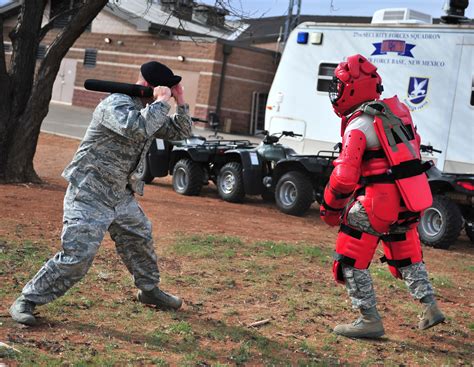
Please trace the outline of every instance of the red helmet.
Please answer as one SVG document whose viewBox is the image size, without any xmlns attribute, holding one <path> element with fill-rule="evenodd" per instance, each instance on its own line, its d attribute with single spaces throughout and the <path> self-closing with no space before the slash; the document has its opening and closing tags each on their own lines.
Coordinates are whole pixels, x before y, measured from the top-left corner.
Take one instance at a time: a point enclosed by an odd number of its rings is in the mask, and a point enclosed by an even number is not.
<svg viewBox="0 0 474 367">
<path fill-rule="evenodd" d="M 333 79 L 329 88 L 329 96 L 335 112 L 339 117 L 351 113 L 353 109 L 362 103 L 368 101 L 378 99 L 383 90 L 381 76 L 376 72 L 377 67 L 371 63 L 364 57 L 359 54 L 348 56 L 347 62 L 341 62 L 335 70 Z"/>
</svg>

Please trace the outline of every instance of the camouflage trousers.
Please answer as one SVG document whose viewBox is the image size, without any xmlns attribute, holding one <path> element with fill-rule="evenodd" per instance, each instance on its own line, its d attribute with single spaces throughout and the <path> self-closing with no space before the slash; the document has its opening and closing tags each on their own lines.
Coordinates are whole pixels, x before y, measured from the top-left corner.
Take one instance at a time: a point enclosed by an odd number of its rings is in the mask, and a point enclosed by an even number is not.
<svg viewBox="0 0 474 367">
<path fill-rule="evenodd" d="M 99 247 L 107 231 L 115 243 L 117 252 L 134 278 L 135 285 L 139 288 L 146 291 L 153 289 L 159 281 L 160 276 L 157 264 L 157 259 L 153 244 L 151 224 L 138 204 L 130 191 L 115 207 L 111 207 L 74 186 L 69 185 L 64 200 L 64 215 L 62 237 L 62 250 L 44 264 L 35 276 L 24 287 L 22 293 L 26 299 L 39 305 L 47 303 L 61 296 L 70 288 L 84 277 L 91 265 Z"/>
<path fill-rule="evenodd" d="M 376 299 L 370 272 L 368 269 L 358 269 L 345 264 L 341 264 L 347 290 L 352 302 L 353 307 L 359 309 L 368 309 L 376 306 Z M 408 288 L 410 293 L 414 299 L 419 300 L 428 295 L 434 295 L 434 291 L 429 279 L 425 264 L 422 262 L 417 262 L 404 267 L 398 268 Z M 351 208 L 347 215 L 347 224 L 356 229 L 378 236 L 382 235 L 374 230 L 371 226 L 369 221 L 368 216 L 360 202 L 356 202 Z M 402 233 L 407 230 L 402 227 L 394 229 L 393 233 Z"/>
</svg>

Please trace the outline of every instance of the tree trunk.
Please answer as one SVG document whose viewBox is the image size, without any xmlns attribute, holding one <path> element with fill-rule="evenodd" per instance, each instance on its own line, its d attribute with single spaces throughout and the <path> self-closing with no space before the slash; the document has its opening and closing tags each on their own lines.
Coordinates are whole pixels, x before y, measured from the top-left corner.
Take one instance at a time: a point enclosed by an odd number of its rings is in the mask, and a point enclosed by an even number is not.
<svg viewBox="0 0 474 367">
<path fill-rule="evenodd" d="M 7 183 L 34 182 L 42 182 L 34 170 L 33 160 L 37 145 L 41 124 L 48 112 L 54 82 L 62 60 L 69 49 L 101 10 L 107 4 L 108 0 L 88 0 L 81 4 L 76 13 L 66 27 L 57 36 L 49 46 L 44 59 L 42 61 L 34 79 L 34 70 L 37 49 L 45 30 L 50 28 L 50 24 L 45 25 L 42 32 L 40 27 L 46 0 L 30 0 L 24 2 L 22 8 L 17 27 L 11 34 L 13 50 L 10 72 L 6 73 L 6 68 L 2 69 L 2 56 L 0 58 L 0 182 Z M 0 38 L 0 54 L 3 47 L 3 38 Z"/>
</svg>

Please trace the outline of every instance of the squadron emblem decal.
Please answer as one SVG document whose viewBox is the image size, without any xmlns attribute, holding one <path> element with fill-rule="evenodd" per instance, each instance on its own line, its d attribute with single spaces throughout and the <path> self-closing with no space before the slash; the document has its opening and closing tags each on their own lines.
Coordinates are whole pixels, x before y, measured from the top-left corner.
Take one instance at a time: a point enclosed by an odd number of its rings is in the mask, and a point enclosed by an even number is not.
<svg viewBox="0 0 474 367">
<path fill-rule="evenodd" d="M 409 107 L 413 111 L 418 110 L 424 107 L 428 103 L 427 96 L 428 92 L 429 78 L 419 77 L 415 77 L 411 76 L 409 80 L 407 92 L 407 97 L 404 101 Z"/>
</svg>

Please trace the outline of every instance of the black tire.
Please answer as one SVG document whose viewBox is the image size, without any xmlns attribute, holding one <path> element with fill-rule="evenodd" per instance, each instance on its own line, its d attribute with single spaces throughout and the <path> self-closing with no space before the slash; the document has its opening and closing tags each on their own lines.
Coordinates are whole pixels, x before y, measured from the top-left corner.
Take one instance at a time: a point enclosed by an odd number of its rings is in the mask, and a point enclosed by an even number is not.
<svg viewBox="0 0 474 367">
<path fill-rule="evenodd" d="M 147 160 L 145 160 L 144 167 L 144 169 L 138 177 L 140 177 L 138 178 L 146 183 L 144 184 L 149 184 L 154 180 L 154 176 L 151 173 Z"/>
<path fill-rule="evenodd" d="M 190 196 L 194 196 L 199 195 L 203 184 L 204 174 L 203 169 L 200 164 L 193 161 L 189 159 L 185 158 L 178 161 L 175 165 L 173 169 L 173 173 L 172 182 L 174 190 L 178 193 L 184 195 Z"/>
<path fill-rule="evenodd" d="M 465 230 L 466 234 L 472 243 L 474 243 L 474 222 L 470 222 L 466 221 L 465 224 Z"/>
<path fill-rule="evenodd" d="M 446 196 L 440 195 L 435 195 L 433 198 L 433 205 L 425 211 L 423 216 L 420 221 L 418 228 L 420 239 L 426 245 L 442 249 L 447 249 L 455 242 L 459 235 L 462 228 L 463 220 L 461 212 L 458 206 Z"/>
<path fill-rule="evenodd" d="M 301 216 L 307 212 L 313 202 L 313 187 L 309 177 L 307 177 L 304 173 L 297 171 L 290 171 L 282 176 L 278 181 L 275 192 L 275 197 L 276 203 L 280 211 L 290 215 Z"/>
<path fill-rule="evenodd" d="M 220 196 L 223 200 L 230 202 L 238 203 L 243 201 L 245 194 L 242 172 L 242 167 L 240 163 L 236 162 L 229 162 L 224 165 L 219 171 L 217 179 L 217 189 Z"/>
</svg>

